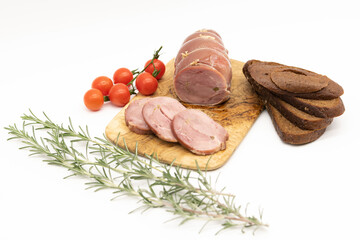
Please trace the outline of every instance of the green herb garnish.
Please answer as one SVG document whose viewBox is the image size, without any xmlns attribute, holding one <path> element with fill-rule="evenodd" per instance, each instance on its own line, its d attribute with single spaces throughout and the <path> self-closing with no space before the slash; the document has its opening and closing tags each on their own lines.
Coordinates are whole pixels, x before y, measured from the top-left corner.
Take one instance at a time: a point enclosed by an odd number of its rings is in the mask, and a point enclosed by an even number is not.
<svg viewBox="0 0 360 240">
<path fill-rule="evenodd" d="M 235 196 L 222 191 L 217 191 L 212 187 L 211 178 L 207 176 L 206 171 L 201 171 L 198 167 L 197 171 L 188 170 L 160 163 L 155 156 L 138 157 L 137 152 L 133 153 L 126 149 L 120 149 L 105 138 L 91 138 L 88 127 L 75 129 L 70 118 L 68 127 L 54 123 L 44 112 L 45 120 L 40 119 L 30 111 L 30 114 L 25 114 L 21 117 L 23 121 L 22 129 L 15 124 L 5 128 L 11 136 L 8 140 L 19 139 L 25 145 L 19 149 L 28 149 L 31 155 L 39 155 L 49 164 L 64 167 L 72 173 L 66 177 L 83 176 L 92 180 L 86 183 L 88 189 L 93 188 L 97 191 L 104 189 L 113 190 L 114 199 L 126 194 L 140 198 L 143 204 L 137 209 L 163 208 L 177 216 L 173 219 L 179 219 L 181 224 L 194 219 L 205 219 L 204 227 L 208 222 L 215 221 L 221 223 L 221 228 L 217 233 L 225 229 L 239 227 L 242 231 L 246 228 L 256 229 L 267 225 L 262 222 L 262 212 L 260 211 L 259 218 L 252 216 L 247 216 L 246 209 L 242 209 L 244 213 L 240 213 L 241 206 L 235 204 Z M 43 137 L 35 136 L 39 134 Z"/>
</svg>

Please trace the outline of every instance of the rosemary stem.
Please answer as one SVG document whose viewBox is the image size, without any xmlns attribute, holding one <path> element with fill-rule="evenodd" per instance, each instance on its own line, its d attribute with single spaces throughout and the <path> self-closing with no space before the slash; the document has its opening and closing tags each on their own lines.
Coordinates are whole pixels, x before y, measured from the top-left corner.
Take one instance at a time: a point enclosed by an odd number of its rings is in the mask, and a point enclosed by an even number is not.
<svg viewBox="0 0 360 240">
<path fill-rule="evenodd" d="M 88 177 L 92 182 L 87 183 L 88 188 L 93 188 L 97 191 L 103 189 L 112 189 L 116 195 L 128 194 L 140 198 L 146 207 L 164 207 L 183 218 L 182 223 L 188 220 L 200 218 L 210 221 L 222 221 L 222 229 L 237 226 L 247 227 L 256 226 L 267 226 L 261 222 L 261 218 L 247 217 L 246 210 L 244 215 L 240 213 L 240 206 L 235 206 L 234 201 L 235 196 L 212 188 L 206 175 L 199 168 L 197 171 L 183 170 L 162 164 L 151 156 L 139 157 L 136 153 L 132 153 L 127 149 L 122 149 L 112 143 L 107 139 L 91 138 L 87 127 L 76 131 L 69 118 L 70 123 L 67 128 L 62 125 L 55 124 L 44 114 L 47 120 L 41 120 L 30 111 L 31 115 L 23 115 L 23 129 L 18 129 L 16 125 L 10 126 L 5 128 L 12 137 L 8 139 L 20 139 L 25 146 L 21 149 L 29 149 L 32 155 L 46 155 L 45 163 L 64 167 L 75 175 Z M 34 133 L 43 129 L 49 136 L 37 138 Z M 77 142 L 85 143 L 85 153 L 77 149 Z M 30 133 L 25 130 L 31 125 L 32 129 Z M 133 183 L 139 184 L 136 188 Z"/>
<path fill-rule="evenodd" d="M 220 214 L 216 214 L 200 211 L 187 208 L 183 208 L 183 210 L 189 212 L 193 214 L 200 215 L 205 215 L 211 217 L 215 219 L 224 219 L 237 221 L 244 222 L 250 225 L 254 225 L 254 222 L 253 222 L 247 218 L 243 217 L 237 217 L 224 215 Z"/>
<path fill-rule="evenodd" d="M 75 136 L 71 130 L 66 128 L 57 126 L 50 121 L 43 121 L 35 116 L 31 111 L 30 111 L 36 124 L 40 124 L 49 129 L 54 128 L 65 133 L 70 134 L 73 136 Z M 100 142 L 93 139 L 85 138 L 81 138 L 85 141 L 88 141 L 94 144 L 106 149 L 110 151 L 119 151 L 119 148 L 114 145 L 107 145 L 103 144 Z M 149 162 L 142 160 L 142 159 L 135 156 L 137 161 L 157 171 L 162 174 L 165 172 L 155 166 L 149 164 Z M 233 194 L 223 193 L 212 191 L 211 193 L 219 195 L 223 195 L 234 196 L 232 195 Z M 189 185 L 182 183 L 183 184 L 175 183 L 176 184 L 170 183 L 174 185 L 187 188 L 188 186 Z M 161 177 L 156 177 L 156 180 L 164 182 L 168 181 L 167 180 Z M 208 190 L 204 190 L 193 188 L 195 189 L 190 189 L 198 192 L 196 193 L 200 193 L 200 191 L 206 191 Z M 121 170 L 117 169 L 111 169 L 109 170 L 113 170 L 118 172 L 123 173 Z M 81 135 L 77 134 L 76 133 L 76 137 L 81 137 Z M 160 49 L 156 51 L 158 52 L 162 49 L 160 47 Z M 88 162 L 88 164 L 93 164 L 92 162 Z M 107 166 L 102 166 L 105 167 L 109 167 Z"/>
</svg>

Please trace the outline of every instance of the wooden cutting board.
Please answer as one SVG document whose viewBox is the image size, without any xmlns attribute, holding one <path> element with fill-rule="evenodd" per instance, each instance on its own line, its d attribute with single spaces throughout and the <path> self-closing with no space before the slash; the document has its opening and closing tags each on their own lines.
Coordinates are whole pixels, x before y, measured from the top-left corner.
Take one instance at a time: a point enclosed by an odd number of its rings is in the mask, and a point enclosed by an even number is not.
<svg viewBox="0 0 360 240">
<path fill-rule="evenodd" d="M 214 170 L 224 165 L 231 156 L 237 147 L 243 139 L 259 115 L 263 108 L 262 104 L 248 82 L 245 78 L 242 72 L 243 63 L 236 60 L 231 60 L 233 73 L 231 89 L 231 96 L 229 100 L 223 104 L 216 106 L 208 106 L 208 107 L 193 105 L 183 104 L 188 108 L 200 109 L 222 125 L 229 132 L 229 139 L 226 144 L 227 146 L 225 150 L 217 152 L 211 156 L 199 156 L 192 153 L 184 148 L 179 144 L 166 142 L 153 135 L 141 135 L 131 132 L 126 125 L 124 113 L 127 106 L 121 109 L 119 113 L 113 118 L 107 126 L 105 132 L 108 139 L 122 148 L 124 148 L 124 139 L 129 150 L 135 152 L 136 143 L 138 144 L 137 149 L 138 154 L 142 155 L 155 153 L 160 161 L 168 164 L 172 163 L 177 166 L 179 165 L 184 168 L 196 169 L 196 160 L 201 170 Z M 168 96 L 178 99 L 174 91 L 173 85 L 174 59 L 166 64 L 166 72 L 160 81 L 156 93 L 152 96 Z M 131 100 L 144 98 L 140 93 Z"/>
</svg>

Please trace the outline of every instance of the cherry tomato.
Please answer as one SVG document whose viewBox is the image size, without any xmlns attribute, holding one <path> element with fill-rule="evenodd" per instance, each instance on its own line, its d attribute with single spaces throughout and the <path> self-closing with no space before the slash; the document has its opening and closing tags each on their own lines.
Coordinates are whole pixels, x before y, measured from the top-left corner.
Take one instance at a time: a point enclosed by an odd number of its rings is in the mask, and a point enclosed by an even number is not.
<svg viewBox="0 0 360 240">
<path fill-rule="evenodd" d="M 99 76 L 101 77 L 97 77 L 92 83 L 92 88 L 94 88 L 100 90 L 104 96 L 106 96 L 108 95 L 110 90 L 113 85 L 113 83 L 111 79 L 105 76 Z"/>
<path fill-rule="evenodd" d="M 154 64 L 157 71 L 160 71 L 156 77 L 157 80 L 161 79 L 161 78 L 164 74 L 166 69 L 164 63 L 161 61 L 157 59 L 154 59 L 153 64 L 151 64 L 144 70 L 147 72 L 151 74 L 153 74 L 154 70 Z M 148 60 L 145 65 L 144 67 L 146 67 L 151 61 L 152 60 Z"/>
<path fill-rule="evenodd" d="M 122 83 L 126 85 L 133 79 L 133 75 L 131 71 L 129 69 L 125 68 L 120 68 L 116 70 L 113 76 L 113 79 L 115 84 L 120 83 Z"/>
<path fill-rule="evenodd" d="M 139 74 L 136 80 L 136 87 L 141 94 L 145 95 L 149 95 L 153 94 L 156 90 L 158 86 L 158 82 L 156 78 L 151 75 L 151 74 L 147 72 L 142 72 L 144 73 Z"/>
<path fill-rule="evenodd" d="M 113 86 L 110 90 L 109 95 L 109 97 L 110 101 L 115 105 L 121 107 L 125 106 L 129 101 L 130 99 L 130 93 L 128 88 L 129 87 L 122 83 L 118 83 L 114 85 Z"/>
<path fill-rule="evenodd" d="M 86 107 L 90 110 L 94 111 L 98 111 L 102 106 L 104 102 L 104 98 L 102 92 L 98 89 L 92 88 L 85 93 L 84 98 L 84 103 Z"/>
</svg>

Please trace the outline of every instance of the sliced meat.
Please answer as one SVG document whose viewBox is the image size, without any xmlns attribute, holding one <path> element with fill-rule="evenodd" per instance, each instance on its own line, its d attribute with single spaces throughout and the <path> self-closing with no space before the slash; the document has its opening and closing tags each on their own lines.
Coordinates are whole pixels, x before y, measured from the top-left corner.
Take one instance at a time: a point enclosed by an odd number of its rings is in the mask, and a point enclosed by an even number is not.
<svg viewBox="0 0 360 240">
<path fill-rule="evenodd" d="M 217 50 L 225 54 L 229 53 L 228 52 L 223 45 L 216 41 L 212 39 L 206 39 L 199 37 L 191 40 L 185 43 L 180 49 L 175 59 L 174 63 L 175 67 L 183 58 L 187 57 L 188 54 L 197 49 L 202 48 L 210 48 L 216 50 Z M 225 56 L 228 57 L 227 55 Z"/>
<path fill-rule="evenodd" d="M 173 134 L 171 127 L 171 123 L 175 115 L 182 111 L 186 109 L 180 102 L 175 99 L 168 97 L 156 97 L 150 99 L 144 106 L 142 112 L 145 121 L 155 135 L 156 135 L 161 139 L 165 141 L 172 142 L 177 142 L 177 140 Z"/>
<path fill-rule="evenodd" d="M 199 155 L 207 155 L 215 153 L 226 148 L 226 141 L 228 140 L 229 136 L 226 130 L 219 124 L 202 111 L 193 109 L 187 109 L 177 114 L 173 119 L 172 123 L 172 127 L 173 133 L 180 144 L 192 152 Z"/>
<path fill-rule="evenodd" d="M 202 29 L 195 32 L 202 32 L 200 33 L 208 32 L 212 33 L 216 35 L 221 39 L 221 38 L 220 34 L 215 31 L 211 29 Z"/>
<path fill-rule="evenodd" d="M 224 102 L 228 100 L 230 96 L 232 73 L 231 63 L 226 50 L 223 45 L 220 35 L 213 30 L 203 29 L 192 34 L 186 38 L 175 60 L 174 83 L 174 89 L 176 94 L 181 101 L 191 104 L 204 105 L 216 105 Z"/>
<path fill-rule="evenodd" d="M 229 99 L 230 95 L 230 88 L 232 76 L 231 64 L 224 54 L 214 49 L 198 49 L 193 51 L 185 58 L 180 61 L 175 71 L 174 86 L 175 92 L 179 98 L 181 100 L 188 103 L 202 105 L 214 105 L 219 104 Z"/>
<path fill-rule="evenodd" d="M 131 102 L 125 111 L 125 121 L 130 130 L 138 134 L 144 134 L 142 135 L 152 134 L 152 132 L 150 128 L 146 123 L 143 117 L 142 112 L 142 111 L 144 104 L 148 102 L 150 98 L 142 98 L 144 99 L 139 99 Z"/>
<path fill-rule="evenodd" d="M 184 40 L 183 44 L 184 44 L 189 41 L 195 38 L 201 37 L 205 39 L 212 39 L 222 44 L 223 44 L 222 40 L 217 34 L 210 32 L 196 32 L 190 35 Z"/>
<path fill-rule="evenodd" d="M 214 68 L 221 73 L 226 80 L 228 85 L 230 85 L 232 74 L 231 64 L 229 60 L 225 54 L 214 49 L 206 48 L 200 48 L 191 52 L 178 63 L 175 70 L 175 76 L 180 71 L 187 67 L 202 64 L 208 65 Z"/>
<path fill-rule="evenodd" d="M 222 75 L 214 68 L 204 64 L 198 64 L 184 69 L 177 74 L 174 80 L 174 87 L 176 94 L 181 101 L 188 103 L 199 105 L 216 105 L 221 103 L 229 99 L 230 95 L 226 81 Z"/>
</svg>

